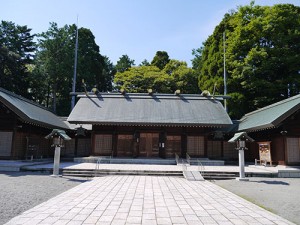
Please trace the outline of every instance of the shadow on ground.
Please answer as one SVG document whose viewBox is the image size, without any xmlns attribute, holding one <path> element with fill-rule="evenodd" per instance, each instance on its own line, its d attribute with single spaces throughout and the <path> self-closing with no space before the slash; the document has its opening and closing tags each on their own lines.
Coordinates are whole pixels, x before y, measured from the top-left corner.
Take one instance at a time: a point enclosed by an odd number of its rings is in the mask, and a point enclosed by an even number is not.
<svg viewBox="0 0 300 225">
<path fill-rule="evenodd" d="M 49 176 L 50 178 L 51 173 L 48 172 L 50 171 L 46 171 L 42 172 L 40 171 L 38 172 L 0 172 L 0 174 L 7 175 L 5 176 L 12 177 L 17 177 L 34 176 Z M 60 179 L 68 181 L 77 182 L 82 183 L 88 181 L 88 179 L 87 178 L 79 177 L 54 177 L 51 179 Z"/>
<path fill-rule="evenodd" d="M 249 181 L 251 182 L 258 183 L 262 183 L 274 185 L 291 185 L 287 182 L 282 181 L 270 180 L 271 181 L 267 180 L 264 180 L 260 181 Z"/>
</svg>

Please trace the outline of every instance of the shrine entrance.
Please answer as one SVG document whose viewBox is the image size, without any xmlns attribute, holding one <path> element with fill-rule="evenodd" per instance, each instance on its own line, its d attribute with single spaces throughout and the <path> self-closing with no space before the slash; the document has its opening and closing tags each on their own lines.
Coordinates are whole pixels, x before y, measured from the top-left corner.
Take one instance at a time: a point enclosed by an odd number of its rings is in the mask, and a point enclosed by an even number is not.
<svg viewBox="0 0 300 225">
<path fill-rule="evenodd" d="M 158 157 L 159 155 L 159 133 L 140 133 L 139 153 L 138 156 L 141 157 Z"/>
</svg>

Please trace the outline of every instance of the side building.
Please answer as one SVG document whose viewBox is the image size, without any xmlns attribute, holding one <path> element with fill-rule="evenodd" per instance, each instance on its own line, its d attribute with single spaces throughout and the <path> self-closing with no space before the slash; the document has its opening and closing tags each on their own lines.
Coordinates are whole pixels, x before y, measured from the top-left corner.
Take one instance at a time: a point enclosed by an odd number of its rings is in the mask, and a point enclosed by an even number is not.
<svg viewBox="0 0 300 225">
<path fill-rule="evenodd" d="M 300 165 L 300 95 L 297 95 L 247 114 L 239 121 L 238 132 L 247 132 L 256 142 L 249 144 L 249 151 L 245 151 L 246 160 L 254 162 L 255 159 L 259 159 L 267 156 L 267 161 L 271 161 L 275 164 L 288 165 Z"/>
<path fill-rule="evenodd" d="M 80 98 L 67 120 L 71 124 L 92 124 L 91 143 L 91 150 L 90 155 L 95 156 L 134 157 L 149 157 L 172 158 L 177 154 L 184 157 L 186 153 L 194 157 L 204 157 L 216 159 L 237 158 L 237 153 L 233 145 L 224 141 L 216 139 L 219 130 L 225 130 L 232 126 L 232 122 L 219 100 L 211 96 L 205 97 L 200 95 L 178 94 L 155 94 L 119 93 L 99 93 L 88 95 L 79 95 Z M 221 140 L 223 136 L 221 132 Z"/>
<path fill-rule="evenodd" d="M 1 88 L 0 89 L 0 159 L 17 159 L 46 158 L 53 155 L 53 151 L 51 151 L 51 142 L 43 138 L 52 131 L 51 130 L 55 128 L 59 129 L 68 130 L 69 126 L 58 117 L 47 109 L 36 103 L 13 93 Z"/>
</svg>

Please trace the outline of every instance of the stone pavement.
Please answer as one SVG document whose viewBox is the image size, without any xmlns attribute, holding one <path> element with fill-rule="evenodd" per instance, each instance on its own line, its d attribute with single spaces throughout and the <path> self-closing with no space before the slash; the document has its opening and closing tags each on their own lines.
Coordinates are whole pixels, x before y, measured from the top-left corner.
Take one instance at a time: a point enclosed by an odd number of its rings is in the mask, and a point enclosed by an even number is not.
<svg viewBox="0 0 300 225">
<path fill-rule="evenodd" d="M 229 224 L 294 224 L 259 207 L 207 181 L 188 181 L 184 178 L 172 177 L 138 176 L 106 176 L 96 178 L 79 185 L 29 210 L 9 221 L 6 225 L 29 224 L 27 225 L 42 224 L 98 224 L 102 225 L 109 224 L 147 224 L 151 225 L 160 224 L 220 224 L 224 225 Z"/>
</svg>

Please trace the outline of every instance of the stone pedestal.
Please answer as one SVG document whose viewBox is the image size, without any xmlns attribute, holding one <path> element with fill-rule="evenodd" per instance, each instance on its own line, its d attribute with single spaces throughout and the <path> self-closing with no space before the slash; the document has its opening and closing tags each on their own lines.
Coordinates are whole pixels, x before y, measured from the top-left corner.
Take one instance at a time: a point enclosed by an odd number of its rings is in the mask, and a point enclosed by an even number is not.
<svg viewBox="0 0 300 225">
<path fill-rule="evenodd" d="M 50 176 L 57 177 L 62 176 L 60 175 L 59 175 L 60 159 L 60 154 L 61 148 L 60 146 L 56 146 L 55 149 L 54 160 L 53 171 L 53 175 Z"/>
<path fill-rule="evenodd" d="M 239 151 L 239 178 L 236 178 L 236 180 L 241 181 L 249 181 L 249 179 L 245 177 L 245 168 L 244 153 L 244 149 L 237 150 Z"/>
</svg>

